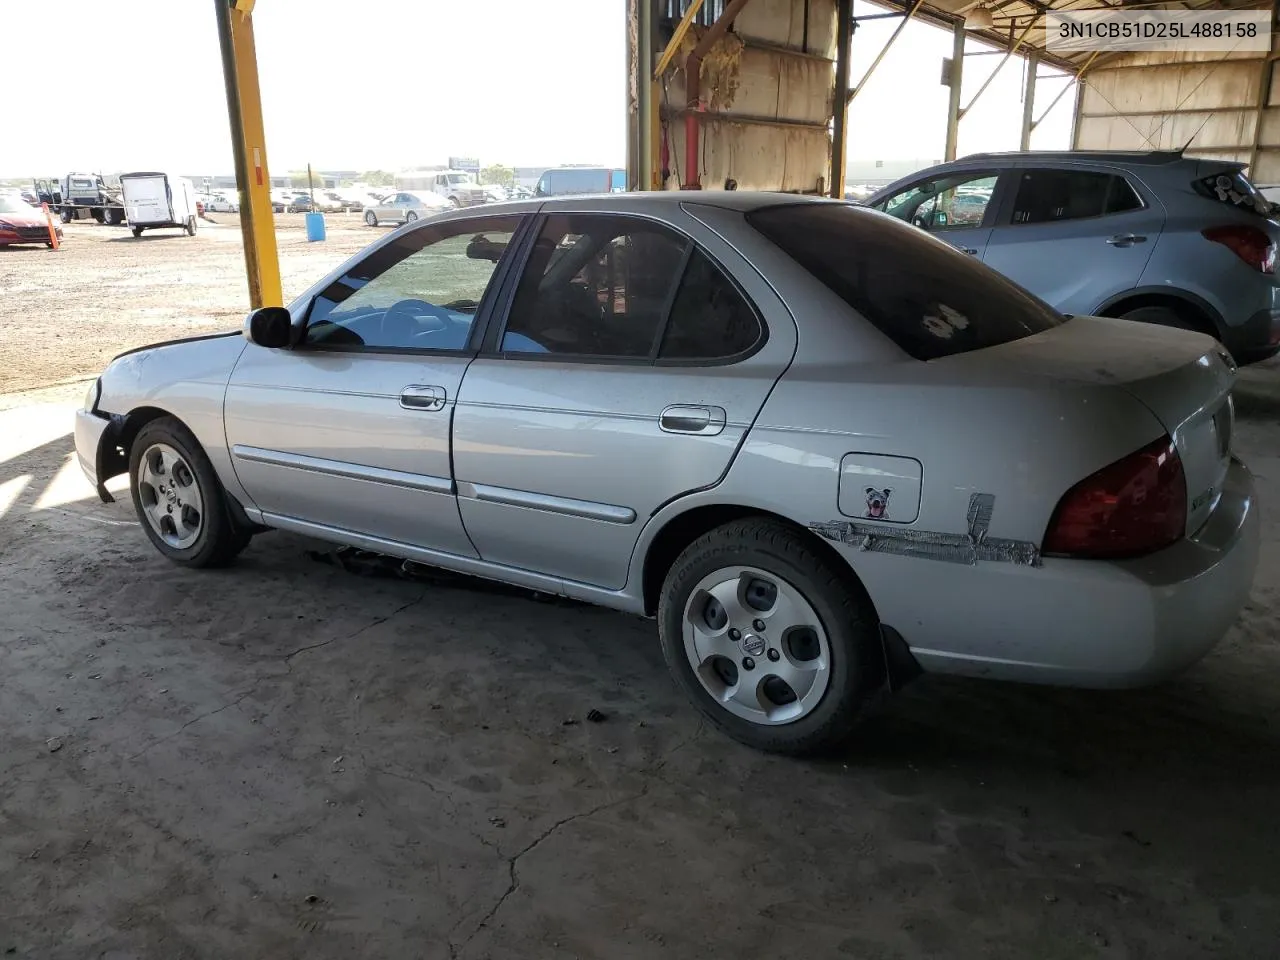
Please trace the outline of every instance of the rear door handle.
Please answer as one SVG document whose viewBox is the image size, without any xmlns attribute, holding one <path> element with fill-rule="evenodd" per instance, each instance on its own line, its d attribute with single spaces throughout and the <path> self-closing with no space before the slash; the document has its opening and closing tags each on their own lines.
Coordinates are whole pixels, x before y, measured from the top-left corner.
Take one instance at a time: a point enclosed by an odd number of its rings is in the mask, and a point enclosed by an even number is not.
<svg viewBox="0 0 1280 960">
<path fill-rule="evenodd" d="M 691 434 L 716 435 L 724 430 L 727 420 L 726 410 L 718 406 L 677 404 L 668 406 L 662 411 L 659 422 L 661 429 L 666 432 Z"/>
<path fill-rule="evenodd" d="M 447 396 L 447 392 L 444 387 L 429 385 L 410 385 L 403 388 L 399 401 L 402 408 L 414 410 L 429 411 L 438 411 L 444 409 Z"/>
<path fill-rule="evenodd" d="M 1145 242 L 1147 238 L 1146 236 L 1130 234 L 1123 234 L 1110 237 L 1105 242 L 1110 245 L 1121 247 L 1127 247 L 1137 243 Z"/>
</svg>

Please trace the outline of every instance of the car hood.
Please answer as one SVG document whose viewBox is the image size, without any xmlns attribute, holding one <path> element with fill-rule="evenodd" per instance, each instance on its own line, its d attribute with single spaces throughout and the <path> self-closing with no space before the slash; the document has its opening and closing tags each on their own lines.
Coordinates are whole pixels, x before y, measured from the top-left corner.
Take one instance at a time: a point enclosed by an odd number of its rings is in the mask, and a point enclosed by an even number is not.
<svg viewBox="0 0 1280 960">
<path fill-rule="evenodd" d="M 17 226 L 38 226 L 45 225 L 47 221 L 44 212 L 36 208 L 31 208 L 30 212 L 22 211 L 0 211 L 0 222 L 5 222 Z"/>
</svg>

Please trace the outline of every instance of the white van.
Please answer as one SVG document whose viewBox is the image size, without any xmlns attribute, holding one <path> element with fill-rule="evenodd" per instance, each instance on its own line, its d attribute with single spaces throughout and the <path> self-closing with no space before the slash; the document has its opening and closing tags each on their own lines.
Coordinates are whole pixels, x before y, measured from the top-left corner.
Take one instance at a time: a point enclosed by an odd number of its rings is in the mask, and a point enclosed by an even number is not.
<svg viewBox="0 0 1280 960">
<path fill-rule="evenodd" d="M 190 180 L 157 172 L 134 172 L 121 174 L 120 179 L 126 218 L 134 236 L 139 237 L 145 229 L 173 227 L 183 229 L 190 236 L 196 235 L 197 209 L 196 192 Z"/>
</svg>

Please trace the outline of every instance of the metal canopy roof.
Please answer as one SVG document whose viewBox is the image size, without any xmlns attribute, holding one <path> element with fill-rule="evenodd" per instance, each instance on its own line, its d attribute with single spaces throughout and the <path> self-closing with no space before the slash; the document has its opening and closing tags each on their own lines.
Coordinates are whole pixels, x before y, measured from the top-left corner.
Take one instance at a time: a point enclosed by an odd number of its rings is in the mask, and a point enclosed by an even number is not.
<svg viewBox="0 0 1280 960">
<path fill-rule="evenodd" d="M 925 0 L 915 15 L 915 19 L 948 27 L 964 20 L 965 13 L 981 5 L 992 14 L 994 28 L 967 31 L 967 37 L 1008 50 L 1016 45 L 1018 52 L 1038 51 L 1042 62 L 1073 72 L 1078 72 L 1093 59 L 1092 68 L 1104 66 L 1107 61 L 1126 54 L 1081 52 L 1059 53 L 1046 49 L 1045 14 L 1050 11 L 1139 10 L 1228 10 L 1269 8 L 1271 4 L 1260 0 L 1178 0 L 1174 2 L 1153 2 L 1149 0 L 981 0 Z M 870 0 L 877 5 L 888 9 L 908 11 L 915 5 L 915 0 Z"/>
</svg>

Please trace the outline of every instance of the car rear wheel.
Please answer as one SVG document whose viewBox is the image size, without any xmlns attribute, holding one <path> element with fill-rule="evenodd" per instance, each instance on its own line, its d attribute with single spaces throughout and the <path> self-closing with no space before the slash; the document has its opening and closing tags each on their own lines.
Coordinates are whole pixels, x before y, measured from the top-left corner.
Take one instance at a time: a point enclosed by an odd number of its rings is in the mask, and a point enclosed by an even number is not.
<svg viewBox="0 0 1280 960">
<path fill-rule="evenodd" d="M 1128 311 L 1121 316 L 1122 319 L 1138 322 L 1153 324 L 1206 333 L 1211 332 L 1202 329 L 1195 323 L 1171 308 L 1163 306 L 1144 306 Z"/>
<path fill-rule="evenodd" d="M 136 238 L 140 237 L 142 235 L 144 228 L 140 226 L 135 226 L 131 228 L 132 235 Z"/>
<path fill-rule="evenodd" d="M 677 683 L 711 721 L 735 739 L 759 749 L 790 754 L 812 753 L 833 747 L 845 739 L 872 695 L 884 684 L 884 663 L 877 618 L 865 590 L 833 561 L 818 551 L 805 533 L 770 519 L 758 518 L 727 523 L 696 540 L 677 559 L 667 574 L 659 603 L 658 620 L 664 657 Z"/>
<path fill-rule="evenodd" d="M 411 210 L 406 213 L 405 220 L 406 223 L 410 223 L 415 222 L 418 218 L 418 214 L 414 211 Z"/>
<path fill-rule="evenodd" d="M 187 427 L 173 417 L 162 417 L 142 426 L 130 450 L 131 497 L 140 523 L 156 549 L 175 563 L 192 567 L 214 567 L 226 565 L 248 544 L 251 535 L 235 526 L 228 509 L 225 492 L 207 456 Z"/>
<path fill-rule="evenodd" d="M 194 237 L 196 234 L 197 228 L 196 217 L 191 215 L 188 219 L 184 228 L 187 235 Z"/>
</svg>

